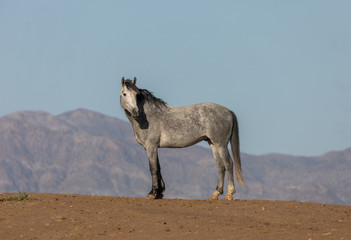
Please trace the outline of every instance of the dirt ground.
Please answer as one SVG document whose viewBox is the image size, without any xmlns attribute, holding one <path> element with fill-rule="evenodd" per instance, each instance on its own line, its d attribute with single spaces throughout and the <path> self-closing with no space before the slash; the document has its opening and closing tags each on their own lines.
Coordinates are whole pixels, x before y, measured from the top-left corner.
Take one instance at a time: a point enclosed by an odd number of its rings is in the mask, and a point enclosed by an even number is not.
<svg viewBox="0 0 351 240">
<path fill-rule="evenodd" d="M 183 200 L 175 199 L 149 200 L 142 198 L 112 197 L 79 195 L 55 194 L 39 194 L 31 193 L 28 199 L 21 201 L 8 198 L 17 194 L 0 194 L 0 239 L 157 239 L 300 239 L 304 240 L 325 239 L 351 239 L 351 206 L 330 205 L 310 203 L 256 200 L 213 201 L 201 200 Z"/>
</svg>

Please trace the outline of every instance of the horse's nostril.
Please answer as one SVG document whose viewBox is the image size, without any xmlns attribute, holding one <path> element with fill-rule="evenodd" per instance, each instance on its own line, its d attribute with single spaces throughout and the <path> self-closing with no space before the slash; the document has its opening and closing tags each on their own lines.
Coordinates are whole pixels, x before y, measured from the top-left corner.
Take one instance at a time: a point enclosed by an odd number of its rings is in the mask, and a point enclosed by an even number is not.
<svg viewBox="0 0 351 240">
<path fill-rule="evenodd" d="M 132 109 L 132 116 L 134 117 L 138 117 L 138 110 L 136 109 Z"/>
</svg>

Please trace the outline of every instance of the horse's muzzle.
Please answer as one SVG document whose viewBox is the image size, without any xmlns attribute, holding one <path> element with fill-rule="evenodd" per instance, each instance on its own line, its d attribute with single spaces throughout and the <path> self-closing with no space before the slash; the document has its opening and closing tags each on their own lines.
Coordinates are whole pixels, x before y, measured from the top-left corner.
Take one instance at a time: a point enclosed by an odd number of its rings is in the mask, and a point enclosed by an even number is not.
<svg viewBox="0 0 351 240">
<path fill-rule="evenodd" d="M 138 109 L 134 108 L 134 110 L 133 108 L 131 113 L 132 117 L 136 119 L 139 115 L 139 113 Z"/>
</svg>

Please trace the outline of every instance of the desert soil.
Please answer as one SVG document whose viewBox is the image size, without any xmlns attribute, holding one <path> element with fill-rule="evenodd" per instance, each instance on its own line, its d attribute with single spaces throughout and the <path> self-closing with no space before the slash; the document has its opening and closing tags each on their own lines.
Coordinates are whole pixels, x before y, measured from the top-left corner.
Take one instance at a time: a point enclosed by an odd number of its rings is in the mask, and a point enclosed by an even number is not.
<svg viewBox="0 0 351 240">
<path fill-rule="evenodd" d="M 8 200 L 9 196 L 17 194 L 0 194 L 0 239 L 121 239 L 301 239 L 305 240 L 324 239 L 351 239 L 351 206 L 330 205 L 289 201 L 241 200 L 228 201 L 188 200 L 173 199 L 149 200 L 142 198 L 116 197 L 58 194 L 39 194 L 31 193 L 28 199 L 22 201 Z"/>
</svg>

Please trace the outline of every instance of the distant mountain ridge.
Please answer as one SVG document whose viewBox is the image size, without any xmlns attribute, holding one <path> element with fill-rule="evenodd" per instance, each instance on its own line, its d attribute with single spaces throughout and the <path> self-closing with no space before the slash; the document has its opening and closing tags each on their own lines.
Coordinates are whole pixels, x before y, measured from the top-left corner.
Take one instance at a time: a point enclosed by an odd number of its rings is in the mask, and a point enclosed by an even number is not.
<svg viewBox="0 0 351 240">
<path fill-rule="evenodd" d="M 23 111 L 10 114 L 0 118 L 0 192 L 14 192 L 12 191 L 75 193 L 101 195 L 136 196 L 145 197 L 151 185 L 151 180 L 148 168 L 147 156 L 143 148 L 136 142 L 129 122 L 84 109 L 78 109 L 55 116 L 42 111 Z M 246 189 L 237 188 L 236 198 L 249 199 L 291 200 L 318 202 L 334 204 L 351 204 L 351 147 L 343 151 L 331 152 L 315 157 L 303 157 L 275 154 L 256 156 L 242 153 L 242 160 Z M 159 149 L 160 159 L 163 176 L 166 184 L 165 198 L 208 198 L 215 189 L 217 180 L 217 171 L 211 150 L 197 146 L 193 146 L 185 149 Z"/>
</svg>

